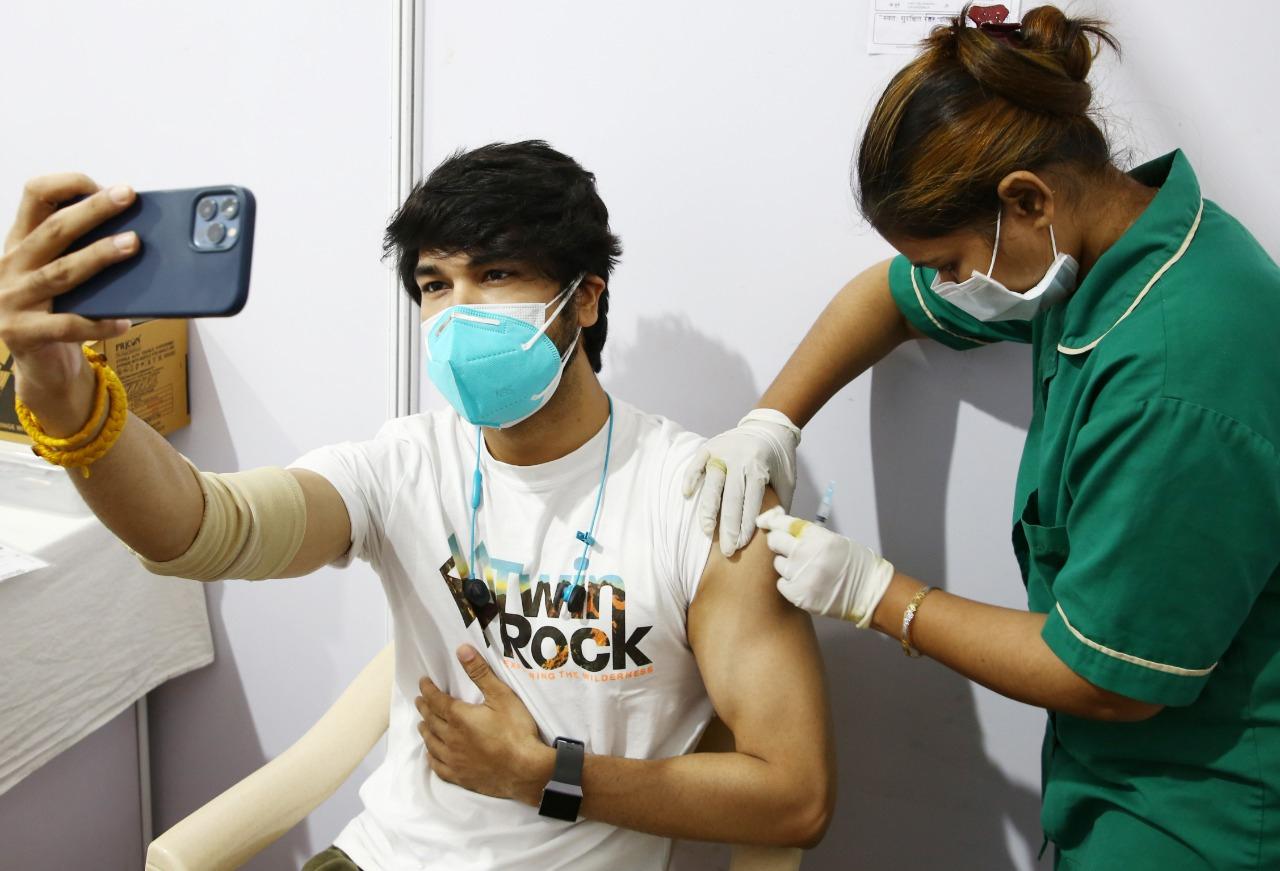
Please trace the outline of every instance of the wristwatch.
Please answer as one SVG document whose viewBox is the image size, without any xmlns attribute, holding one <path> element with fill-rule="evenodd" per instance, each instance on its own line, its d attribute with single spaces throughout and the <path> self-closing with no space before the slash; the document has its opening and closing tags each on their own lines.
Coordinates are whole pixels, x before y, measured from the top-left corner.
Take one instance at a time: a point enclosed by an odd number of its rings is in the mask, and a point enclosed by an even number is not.
<svg viewBox="0 0 1280 871">
<path fill-rule="evenodd" d="M 553 745 L 556 751 L 555 764 L 552 779 L 544 789 L 538 813 L 543 816 L 570 822 L 576 822 L 582 799 L 582 777 L 585 749 L 583 741 L 558 736 Z"/>
</svg>

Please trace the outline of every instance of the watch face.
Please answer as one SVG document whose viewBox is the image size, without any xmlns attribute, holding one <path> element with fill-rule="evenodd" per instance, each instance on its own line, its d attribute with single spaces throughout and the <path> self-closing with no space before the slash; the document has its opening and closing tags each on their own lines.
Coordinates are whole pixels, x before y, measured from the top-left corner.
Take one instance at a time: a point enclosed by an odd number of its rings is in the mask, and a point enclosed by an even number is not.
<svg viewBox="0 0 1280 871">
<path fill-rule="evenodd" d="M 582 798 L 581 788 L 571 785 L 551 782 L 544 791 L 539 809 L 539 815 L 572 822 L 576 821 Z"/>
</svg>

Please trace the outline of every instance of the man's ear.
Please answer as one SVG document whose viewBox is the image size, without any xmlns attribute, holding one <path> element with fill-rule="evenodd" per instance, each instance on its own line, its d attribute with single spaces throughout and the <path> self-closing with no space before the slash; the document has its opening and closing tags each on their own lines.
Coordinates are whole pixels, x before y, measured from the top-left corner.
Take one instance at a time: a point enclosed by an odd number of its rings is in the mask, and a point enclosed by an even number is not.
<svg viewBox="0 0 1280 871">
<path fill-rule="evenodd" d="M 588 273 L 579 284 L 575 297 L 575 305 L 580 326 L 585 329 L 594 325 L 599 320 L 599 301 L 607 286 L 604 280 L 598 276 Z"/>
</svg>

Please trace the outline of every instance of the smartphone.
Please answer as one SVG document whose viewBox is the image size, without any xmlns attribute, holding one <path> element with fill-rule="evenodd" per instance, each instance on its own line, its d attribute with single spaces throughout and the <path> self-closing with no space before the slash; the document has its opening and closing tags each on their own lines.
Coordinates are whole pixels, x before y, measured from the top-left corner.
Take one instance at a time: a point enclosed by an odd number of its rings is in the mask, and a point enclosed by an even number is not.
<svg viewBox="0 0 1280 871">
<path fill-rule="evenodd" d="M 53 311 L 78 314 L 90 318 L 186 318 L 231 316 L 240 311 L 247 301 L 251 268 L 256 202 L 250 189 L 232 184 L 175 190 L 138 192 L 132 206 L 77 240 L 69 250 L 77 250 L 99 239 L 133 229 L 140 239 L 140 250 L 132 258 L 109 266 L 79 286 L 53 298 Z"/>
</svg>

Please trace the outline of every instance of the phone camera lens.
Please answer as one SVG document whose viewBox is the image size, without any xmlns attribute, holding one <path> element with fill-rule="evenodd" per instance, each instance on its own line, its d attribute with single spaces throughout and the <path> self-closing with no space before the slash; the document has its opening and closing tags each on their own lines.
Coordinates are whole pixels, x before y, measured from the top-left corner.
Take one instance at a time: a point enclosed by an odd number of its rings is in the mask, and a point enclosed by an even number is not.
<svg viewBox="0 0 1280 871">
<path fill-rule="evenodd" d="M 238 199 L 234 197 L 230 197 L 222 201 L 221 209 L 222 215 L 229 220 L 236 218 L 239 212 L 240 206 Z"/>
<path fill-rule="evenodd" d="M 201 219 L 208 221 L 215 217 L 218 211 L 218 203 L 214 198 L 209 197 L 201 200 L 197 209 L 197 213 Z"/>
<path fill-rule="evenodd" d="M 226 236 L 226 227 L 221 223 L 214 223 L 209 225 L 206 232 L 207 237 L 210 243 L 217 245 L 221 243 Z"/>
</svg>

